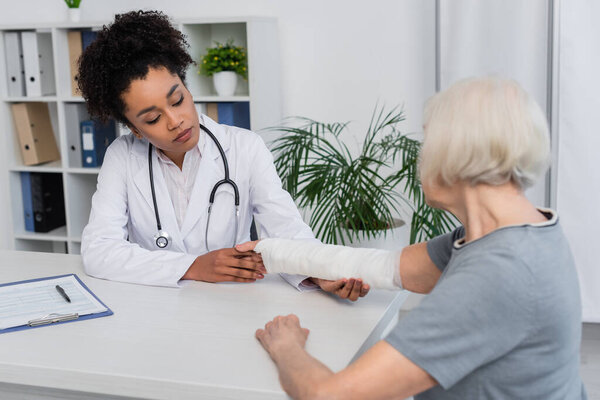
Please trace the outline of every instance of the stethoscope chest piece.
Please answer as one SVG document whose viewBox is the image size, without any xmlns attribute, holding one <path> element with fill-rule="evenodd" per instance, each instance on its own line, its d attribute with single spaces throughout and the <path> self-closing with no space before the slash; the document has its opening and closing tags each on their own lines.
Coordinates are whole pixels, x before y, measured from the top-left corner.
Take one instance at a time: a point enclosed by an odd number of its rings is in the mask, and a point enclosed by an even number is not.
<svg viewBox="0 0 600 400">
<path fill-rule="evenodd" d="M 161 230 L 154 236 L 154 240 L 157 247 L 161 249 L 164 249 L 168 247 L 171 241 L 169 236 L 167 232 Z"/>
</svg>

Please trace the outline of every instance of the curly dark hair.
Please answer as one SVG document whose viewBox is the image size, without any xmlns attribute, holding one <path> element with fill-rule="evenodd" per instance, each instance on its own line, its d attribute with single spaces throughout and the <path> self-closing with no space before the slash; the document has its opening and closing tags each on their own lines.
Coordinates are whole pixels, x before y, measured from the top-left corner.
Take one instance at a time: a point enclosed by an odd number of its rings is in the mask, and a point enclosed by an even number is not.
<svg viewBox="0 0 600 400">
<path fill-rule="evenodd" d="M 79 60 L 78 81 L 79 88 L 86 102 L 89 114 L 103 121 L 113 118 L 122 123 L 129 123 L 124 115 L 125 105 L 121 97 L 122 93 L 127 90 L 133 80 L 145 77 L 150 68 L 164 67 L 170 72 L 179 76 L 184 84 L 187 66 L 195 63 L 187 51 L 188 44 L 183 34 L 172 26 L 167 16 L 160 11 L 144 11 L 140 10 L 116 15 L 114 22 L 99 31 L 96 39 L 85 50 Z"/>
</svg>

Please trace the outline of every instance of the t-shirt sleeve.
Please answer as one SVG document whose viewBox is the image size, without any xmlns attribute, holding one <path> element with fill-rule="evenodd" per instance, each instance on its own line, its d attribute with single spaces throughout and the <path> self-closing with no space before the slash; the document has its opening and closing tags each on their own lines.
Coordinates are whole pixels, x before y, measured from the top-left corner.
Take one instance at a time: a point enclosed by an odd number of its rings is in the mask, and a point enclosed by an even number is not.
<svg viewBox="0 0 600 400">
<path fill-rule="evenodd" d="M 429 256 L 438 269 L 443 271 L 451 258 L 453 243 L 464 236 L 464 229 L 461 225 L 453 231 L 446 234 L 435 237 L 427 242 L 427 250 Z"/>
<path fill-rule="evenodd" d="M 523 263 L 500 254 L 487 256 L 464 263 L 447 278 L 439 282 L 432 292 L 393 329 L 385 340 L 406 357 L 429 373 L 444 389 L 448 389 L 479 367 L 506 354 L 517 346 L 529 335 L 534 317 L 534 303 L 531 297 L 532 279 Z"/>
</svg>

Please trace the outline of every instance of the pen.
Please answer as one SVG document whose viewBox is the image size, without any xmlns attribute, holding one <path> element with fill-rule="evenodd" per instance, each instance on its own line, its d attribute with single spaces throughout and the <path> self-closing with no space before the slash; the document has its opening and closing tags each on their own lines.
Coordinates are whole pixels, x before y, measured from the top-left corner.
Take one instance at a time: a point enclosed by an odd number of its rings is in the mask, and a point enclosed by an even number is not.
<svg viewBox="0 0 600 400">
<path fill-rule="evenodd" d="M 57 285 L 55 287 L 56 289 L 65 300 L 70 303 L 71 301 L 69 297 L 61 286 Z"/>
</svg>

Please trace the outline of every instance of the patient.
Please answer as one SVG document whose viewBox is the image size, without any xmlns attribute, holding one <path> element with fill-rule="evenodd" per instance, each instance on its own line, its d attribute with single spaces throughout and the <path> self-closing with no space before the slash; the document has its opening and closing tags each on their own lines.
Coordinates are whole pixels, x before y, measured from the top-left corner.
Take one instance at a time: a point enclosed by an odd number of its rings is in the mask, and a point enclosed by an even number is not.
<svg viewBox="0 0 600 400">
<path fill-rule="evenodd" d="M 548 130 L 543 111 L 516 82 L 497 78 L 481 78 L 461 81 L 430 99 L 426 105 L 424 118 L 425 136 L 421 156 L 420 173 L 426 199 L 429 205 L 452 212 L 463 224 L 455 231 L 427 242 L 408 246 L 399 254 L 377 250 L 353 249 L 274 239 L 240 245 L 238 249 L 260 252 L 268 272 L 284 271 L 332 279 L 344 277 L 360 277 L 373 287 L 400 288 L 429 295 L 382 340 L 342 371 L 334 373 L 304 350 L 308 334 L 295 315 L 278 316 L 255 335 L 276 364 L 284 390 L 296 399 L 374 399 L 403 398 L 415 395 L 417 399 L 586 399 L 586 394 L 579 373 L 579 353 L 581 330 L 581 310 L 579 288 L 573 259 L 555 211 L 534 207 L 522 192 L 547 170 L 549 155 Z"/>
</svg>

